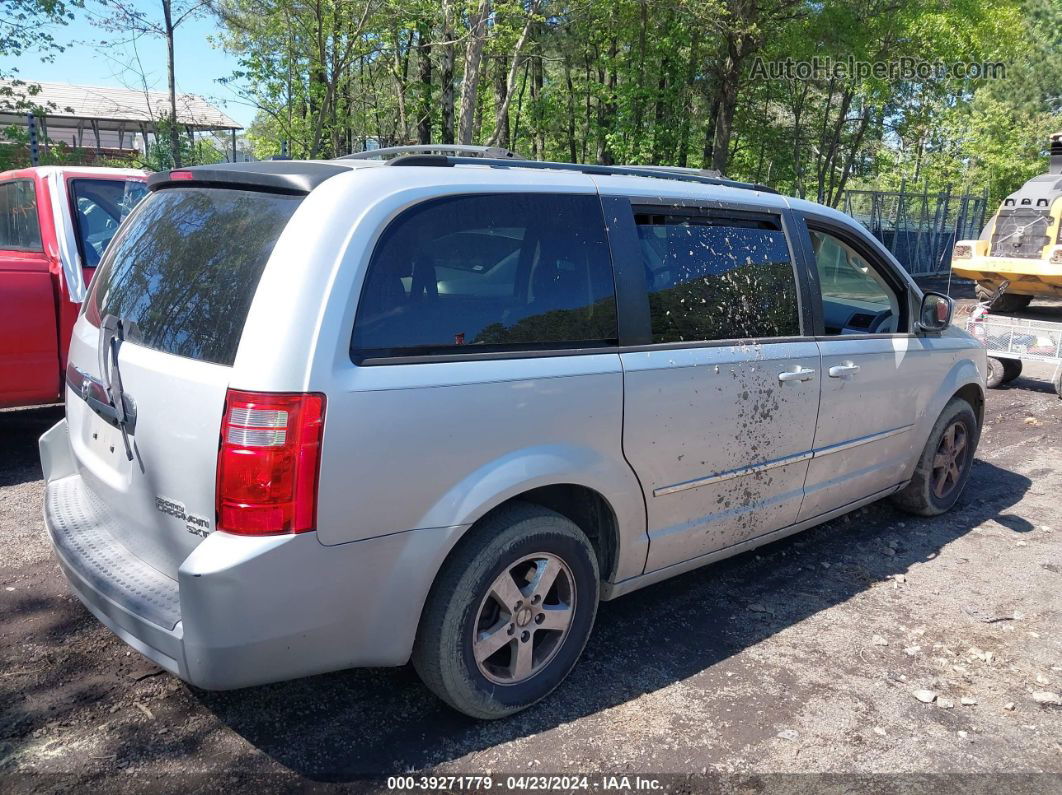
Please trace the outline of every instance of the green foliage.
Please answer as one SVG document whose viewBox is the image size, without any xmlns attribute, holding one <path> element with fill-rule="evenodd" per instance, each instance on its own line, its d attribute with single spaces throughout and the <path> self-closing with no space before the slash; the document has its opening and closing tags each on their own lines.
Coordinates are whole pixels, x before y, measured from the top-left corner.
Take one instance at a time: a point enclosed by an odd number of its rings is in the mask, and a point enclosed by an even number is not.
<svg viewBox="0 0 1062 795">
<path fill-rule="evenodd" d="M 34 50 L 49 59 L 64 48 L 54 36 L 51 27 L 64 25 L 74 19 L 74 9 L 83 7 L 83 0 L 4 0 L 0 5 L 0 55 L 18 57 Z"/>
<path fill-rule="evenodd" d="M 10 126 L 0 129 L 0 138 L 3 142 L 0 146 L 0 171 L 29 167 L 31 163 L 28 132 L 25 127 Z M 47 146 L 42 144 L 39 148 L 39 165 L 73 165 L 81 162 L 80 153 L 72 148 L 64 142 L 48 142 Z"/>
<path fill-rule="evenodd" d="M 156 135 L 151 138 L 146 152 L 131 165 L 151 171 L 169 170 L 176 166 L 170 144 L 170 120 L 165 117 L 156 122 Z M 180 153 L 180 166 L 202 165 L 223 162 L 226 158 L 212 140 L 201 138 L 190 139 L 183 130 L 179 128 L 178 144 Z"/>
<path fill-rule="evenodd" d="M 786 191 L 837 205 L 848 187 L 898 187 L 901 182 L 935 189 L 990 191 L 994 199 L 1046 168 L 1046 133 L 1062 128 L 1062 5 L 1053 0 L 518 0 L 491 3 L 471 143 L 499 142 L 525 156 L 547 159 L 721 167 L 730 176 L 766 182 Z M 461 96 L 463 63 L 472 49 L 479 0 L 218 0 L 226 47 L 238 57 L 241 69 L 231 79 L 261 111 L 247 134 L 257 157 L 279 155 L 283 140 L 291 157 L 329 157 L 378 145 L 408 144 L 424 138 L 424 113 L 431 141 L 447 141 L 446 118 L 453 118 Z M 763 79 L 752 72 L 754 63 L 822 60 L 826 55 L 836 62 L 1003 63 L 1008 76 L 860 74 Z"/>
<path fill-rule="evenodd" d="M 53 29 L 67 24 L 74 19 L 74 9 L 83 7 L 83 0 L 0 0 L 0 56 L 24 58 L 33 52 L 43 61 L 49 61 L 66 48 L 55 37 Z M 32 98 L 39 92 L 39 87 L 18 78 L 19 69 L 15 67 L 10 72 L 0 67 L 0 80 L 6 81 L 0 88 L 0 110 L 24 112 L 40 109 Z M 18 151 L 0 153 L 0 163 L 17 161 L 19 157 Z"/>
</svg>

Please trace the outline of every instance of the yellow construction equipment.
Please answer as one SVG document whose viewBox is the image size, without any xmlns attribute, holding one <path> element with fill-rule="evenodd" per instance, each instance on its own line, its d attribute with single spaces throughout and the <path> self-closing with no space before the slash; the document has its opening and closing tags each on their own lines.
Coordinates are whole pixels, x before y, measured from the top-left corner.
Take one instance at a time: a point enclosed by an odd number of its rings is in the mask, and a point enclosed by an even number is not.
<svg viewBox="0 0 1062 795">
<path fill-rule="evenodd" d="M 952 273 L 976 281 L 978 299 L 987 301 L 1005 279 L 1010 285 L 991 307 L 997 311 L 1017 311 L 1028 305 L 1034 297 L 1062 297 L 1062 131 L 1051 136 L 1049 171 L 1029 180 L 1018 190 L 1006 198 L 977 240 L 958 241 L 953 248 Z"/>
</svg>

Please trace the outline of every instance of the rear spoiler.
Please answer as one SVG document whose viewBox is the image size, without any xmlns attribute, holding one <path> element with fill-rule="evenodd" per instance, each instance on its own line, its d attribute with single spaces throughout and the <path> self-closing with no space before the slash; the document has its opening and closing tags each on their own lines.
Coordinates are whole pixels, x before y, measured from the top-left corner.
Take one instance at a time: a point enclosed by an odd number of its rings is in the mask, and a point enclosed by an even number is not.
<svg viewBox="0 0 1062 795">
<path fill-rule="evenodd" d="M 331 177 L 352 170 L 347 167 L 318 162 L 296 161 L 261 161 L 245 163 L 228 163 L 189 167 L 153 173 L 148 179 L 148 188 L 152 191 L 168 188 L 197 186 L 249 190 L 295 195 L 305 195 Z"/>
</svg>

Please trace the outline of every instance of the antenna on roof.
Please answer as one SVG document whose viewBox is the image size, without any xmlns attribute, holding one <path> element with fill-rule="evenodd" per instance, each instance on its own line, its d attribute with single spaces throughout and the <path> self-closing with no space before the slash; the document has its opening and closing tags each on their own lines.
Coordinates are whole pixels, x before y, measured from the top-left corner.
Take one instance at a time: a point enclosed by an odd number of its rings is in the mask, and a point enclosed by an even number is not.
<svg viewBox="0 0 1062 795">
<path fill-rule="evenodd" d="M 516 154 L 509 150 L 499 147 L 487 146 L 451 144 L 426 144 L 420 145 L 397 146 L 373 149 L 337 157 L 336 160 L 358 160 L 389 159 L 400 156 L 413 154 L 428 155 L 460 155 L 493 159 L 517 159 Z"/>
</svg>

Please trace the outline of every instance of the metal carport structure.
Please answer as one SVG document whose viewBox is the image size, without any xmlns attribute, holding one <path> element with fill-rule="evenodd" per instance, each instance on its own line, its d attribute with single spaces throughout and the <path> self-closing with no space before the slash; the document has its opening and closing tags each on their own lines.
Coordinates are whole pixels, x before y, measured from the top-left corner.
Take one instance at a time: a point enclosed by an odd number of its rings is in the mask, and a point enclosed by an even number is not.
<svg viewBox="0 0 1062 795">
<path fill-rule="evenodd" d="M 158 135 L 159 125 L 170 117 L 169 96 L 163 92 L 28 81 L 0 81 L 0 92 L 14 96 L 0 96 L 0 126 L 26 127 L 27 123 L 25 103 L 31 103 L 37 111 L 38 122 L 42 141 L 63 142 L 85 149 L 86 133 L 98 154 L 103 149 L 134 150 L 137 135 L 142 136 L 145 152 L 151 135 Z M 177 125 L 191 138 L 197 132 L 231 132 L 232 156 L 236 160 L 236 133 L 242 126 L 202 98 L 192 94 L 177 94 Z"/>
</svg>

